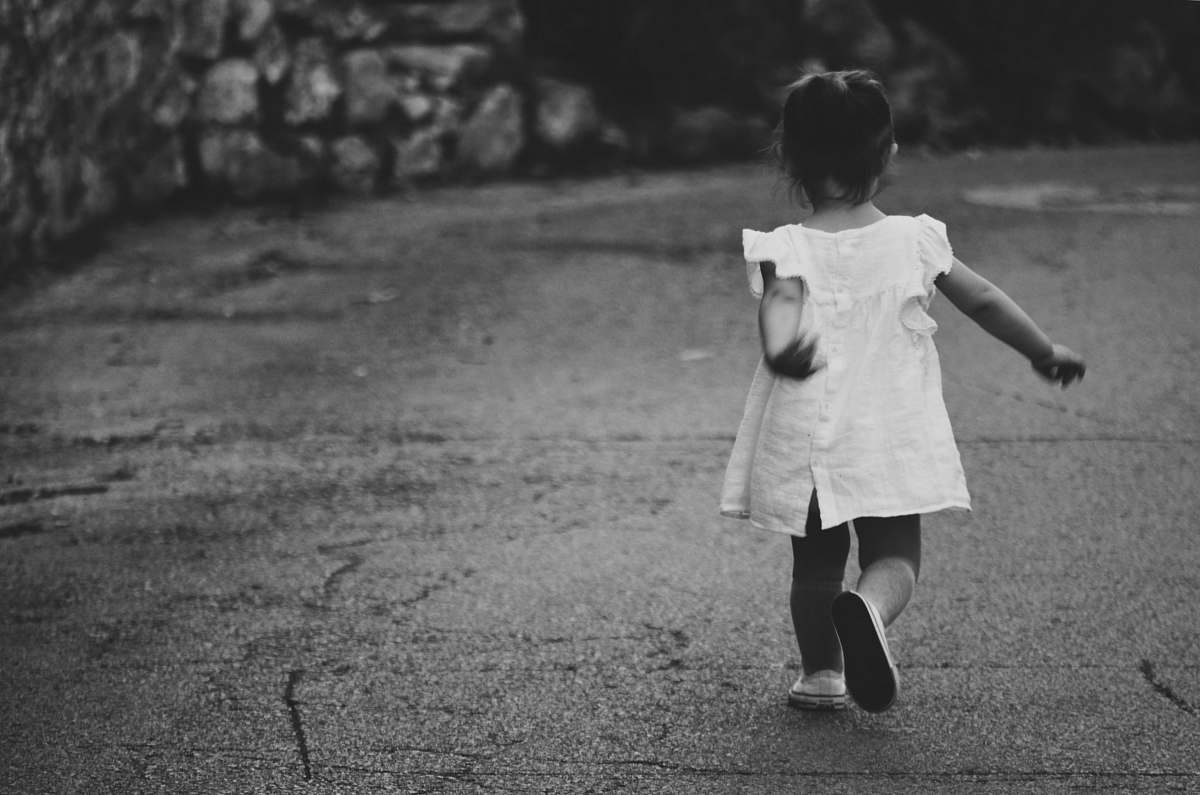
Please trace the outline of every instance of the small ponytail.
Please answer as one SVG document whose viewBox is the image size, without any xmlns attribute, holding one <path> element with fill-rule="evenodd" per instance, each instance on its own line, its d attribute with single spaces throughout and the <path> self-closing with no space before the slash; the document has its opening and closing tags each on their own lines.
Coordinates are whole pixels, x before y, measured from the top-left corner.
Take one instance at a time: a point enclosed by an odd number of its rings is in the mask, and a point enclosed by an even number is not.
<svg viewBox="0 0 1200 795">
<path fill-rule="evenodd" d="M 858 204 L 869 200 L 890 159 L 894 136 L 890 105 L 880 82 L 869 71 L 850 71 L 806 74 L 790 86 L 782 109 L 775 147 L 781 166 L 802 198 L 811 203 L 836 198 Z"/>
</svg>

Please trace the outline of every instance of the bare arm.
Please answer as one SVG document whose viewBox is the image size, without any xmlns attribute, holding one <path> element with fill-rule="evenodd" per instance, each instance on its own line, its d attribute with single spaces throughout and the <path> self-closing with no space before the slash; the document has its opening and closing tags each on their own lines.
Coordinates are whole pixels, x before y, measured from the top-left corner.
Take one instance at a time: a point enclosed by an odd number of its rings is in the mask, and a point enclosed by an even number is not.
<svg viewBox="0 0 1200 795">
<path fill-rule="evenodd" d="M 1038 373 L 1049 380 L 1061 383 L 1064 388 L 1076 380 L 1083 379 L 1086 367 L 1082 358 L 1064 346 L 1053 343 L 1045 333 L 1007 294 L 983 277 L 977 274 L 956 258 L 950 271 L 938 278 L 935 283 L 938 288 L 956 307 L 990 334 L 1024 355 Z"/>
<path fill-rule="evenodd" d="M 776 277 L 775 266 L 773 262 L 762 262 L 760 268 L 764 283 L 764 291 L 759 310 L 759 325 L 764 357 L 771 370 L 777 374 L 804 379 L 820 368 L 815 365 L 816 336 L 803 333 L 802 326 L 805 285 L 798 279 L 781 279 Z"/>
</svg>

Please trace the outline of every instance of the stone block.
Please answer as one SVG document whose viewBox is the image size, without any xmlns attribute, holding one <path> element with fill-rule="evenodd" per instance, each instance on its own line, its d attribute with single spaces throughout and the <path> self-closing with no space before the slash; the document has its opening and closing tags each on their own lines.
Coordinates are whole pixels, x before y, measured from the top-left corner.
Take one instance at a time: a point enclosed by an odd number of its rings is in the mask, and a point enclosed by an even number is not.
<svg viewBox="0 0 1200 795">
<path fill-rule="evenodd" d="M 324 138 L 318 135 L 311 134 L 299 136 L 296 142 L 303 159 L 314 167 L 314 171 L 318 170 L 324 162 L 327 154 L 327 147 Z"/>
<path fill-rule="evenodd" d="M 378 185 L 381 167 L 381 160 L 378 154 L 365 139 L 359 136 L 345 136 L 334 141 L 330 147 L 332 162 L 330 175 L 335 184 L 344 191 L 362 195 L 372 193 Z"/>
<path fill-rule="evenodd" d="M 425 88 L 438 92 L 447 92 L 455 90 L 487 74 L 493 61 L 493 51 L 490 47 L 474 44 L 456 44 L 452 45 L 400 45 L 389 48 L 384 55 L 393 67 L 409 72 L 417 77 Z"/>
<path fill-rule="evenodd" d="M 197 111 L 201 121 L 225 124 L 238 124 L 252 122 L 257 118 L 259 108 L 257 86 L 259 74 L 254 64 L 246 59 L 229 59 L 216 63 L 206 74 L 199 95 Z"/>
<path fill-rule="evenodd" d="M 364 49 L 350 52 L 343 57 L 343 70 L 345 77 L 345 107 L 347 121 L 352 124 L 375 123 L 383 120 L 398 100 L 397 82 L 389 75 L 386 61 L 377 50 Z"/>
<path fill-rule="evenodd" d="M 592 91 L 587 87 L 551 78 L 540 78 L 536 83 L 535 133 L 540 141 L 555 150 L 567 150 L 587 143 L 597 138 L 602 128 L 602 119 Z"/>
<path fill-rule="evenodd" d="M 230 0 L 188 0 L 177 5 L 181 14 L 182 36 L 180 51 L 185 55 L 212 60 L 220 57 L 224 44 L 224 33 L 230 11 Z"/>
<path fill-rule="evenodd" d="M 100 61 L 103 65 L 100 70 L 105 84 L 106 91 L 110 96 L 123 94 L 138 85 L 144 61 L 141 43 L 134 35 L 124 31 L 117 31 L 104 39 L 100 52 Z"/>
<path fill-rule="evenodd" d="M 294 51 L 290 82 L 286 94 L 285 120 L 290 126 L 327 120 L 332 112 L 334 105 L 343 93 L 343 88 L 332 67 L 328 51 L 323 41 L 317 38 L 308 38 L 299 42 Z"/>
<path fill-rule="evenodd" d="M 465 113 L 463 103 L 459 100 L 445 96 L 435 96 L 432 120 L 432 125 L 443 130 L 451 130 L 459 128 L 462 124 Z"/>
<path fill-rule="evenodd" d="M 173 72 L 165 76 L 152 103 L 151 117 L 157 126 L 174 131 L 187 118 L 191 110 L 193 98 L 198 88 L 196 82 L 182 72 Z"/>
<path fill-rule="evenodd" d="M 292 58 L 286 38 L 278 25 L 272 22 L 259 37 L 254 52 L 254 62 L 263 78 L 272 86 L 278 84 L 288 72 L 292 63 Z"/>
<path fill-rule="evenodd" d="M 511 169 L 525 142 L 521 97 L 511 85 L 501 84 L 491 89 L 484 97 L 461 129 L 458 142 L 459 161 L 468 171 L 486 174 L 499 174 Z"/>
<path fill-rule="evenodd" d="M 274 6 L 271 0 L 233 0 L 232 14 L 237 23 L 238 38 L 245 42 L 257 42 L 260 38 L 270 27 L 274 20 Z"/>
<path fill-rule="evenodd" d="M 356 42 L 369 43 L 380 39 L 387 30 L 386 22 L 361 3 L 346 4 L 341 3 L 331 7 L 320 8 L 313 16 L 312 23 L 318 30 L 327 31 L 338 43 Z"/>
<path fill-rule="evenodd" d="M 387 24 L 389 38 L 413 41 L 446 38 L 471 38 L 488 40 L 511 49 L 519 45 L 524 33 L 524 17 L 516 0 L 450 0 L 446 2 L 421 2 L 389 3 L 378 11 Z"/>
<path fill-rule="evenodd" d="M 399 138 L 392 141 L 394 151 L 393 176 L 399 181 L 436 174 L 442 168 L 444 155 L 442 141 L 443 134 L 435 127 L 425 127 L 417 130 L 406 138 Z"/>
<path fill-rule="evenodd" d="M 412 122 L 417 123 L 425 122 L 433 117 L 439 105 L 438 98 L 422 93 L 408 93 L 401 95 L 398 99 L 398 104 L 407 119 Z"/>
<path fill-rule="evenodd" d="M 242 129 L 210 129 L 201 136 L 199 148 L 201 166 L 210 185 L 227 188 L 237 199 L 248 200 L 266 196 L 286 194 L 298 188 L 304 180 L 304 172 L 296 159 L 282 155 L 268 148 L 254 131 Z"/>
</svg>

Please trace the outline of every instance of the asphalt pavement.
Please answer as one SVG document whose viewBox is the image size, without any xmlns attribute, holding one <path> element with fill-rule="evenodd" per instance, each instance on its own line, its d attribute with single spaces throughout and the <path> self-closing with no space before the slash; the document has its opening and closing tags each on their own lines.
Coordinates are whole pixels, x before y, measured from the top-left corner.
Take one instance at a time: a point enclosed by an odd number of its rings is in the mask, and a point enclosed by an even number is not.
<svg viewBox="0 0 1200 795">
<path fill-rule="evenodd" d="M 798 220 L 784 188 L 765 166 L 460 188 L 307 209 L 240 208 L 121 226 L 88 262 L 0 297 L 0 793 L 495 792 L 909 792 L 1200 791 L 1200 501 L 1196 475 L 1200 458 L 1200 147 L 906 154 L 879 204 L 885 211 L 941 217 L 959 256 L 1011 294 L 1052 335 L 1088 358 L 1087 379 L 1064 392 L 1043 384 L 1020 358 L 935 299 L 946 396 L 975 509 L 926 517 L 922 579 L 913 602 L 890 632 L 903 683 L 890 712 L 804 713 L 786 705 L 799 666 L 786 607 L 791 558 L 787 539 L 717 515 L 719 484 L 757 355 L 754 302 L 746 290 L 739 231 Z M 971 203 L 963 197 L 1033 195 L 1046 183 L 1075 187 L 1038 207 Z"/>
</svg>

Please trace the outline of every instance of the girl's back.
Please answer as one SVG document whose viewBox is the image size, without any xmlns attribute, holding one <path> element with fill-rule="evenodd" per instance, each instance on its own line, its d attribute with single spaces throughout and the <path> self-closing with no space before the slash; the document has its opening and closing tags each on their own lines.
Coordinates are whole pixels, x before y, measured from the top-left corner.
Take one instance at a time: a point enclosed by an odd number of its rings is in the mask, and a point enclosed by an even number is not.
<svg viewBox="0 0 1200 795">
<path fill-rule="evenodd" d="M 816 342 L 815 372 L 805 380 L 780 377 L 761 364 L 755 377 L 727 475 L 721 508 L 727 513 L 744 515 L 763 528 L 802 535 L 807 503 L 815 488 L 822 510 L 822 525 L 830 527 L 862 515 L 883 516 L 969 506 L 963 474 L 942 400 L 940 370 L 932 336 L 937 326 L 927 312 L 935 278 L 949 269 L 953 258 L 943 223 L 926 216 L 887 216 L 861 227 L 832 232 L 791 224 L 766 233 L 744 230 L 743 241 L 751 292 L 763 295 L 762 262 L 773 262 L 776 277 L 803 281 L 805 325 Z"/>
</svg>

